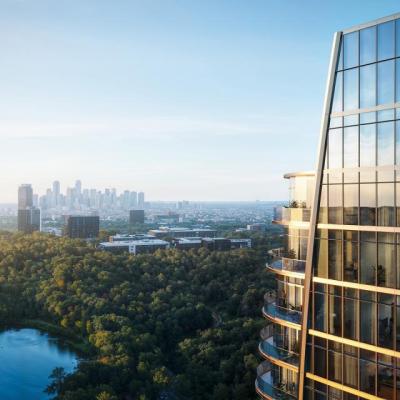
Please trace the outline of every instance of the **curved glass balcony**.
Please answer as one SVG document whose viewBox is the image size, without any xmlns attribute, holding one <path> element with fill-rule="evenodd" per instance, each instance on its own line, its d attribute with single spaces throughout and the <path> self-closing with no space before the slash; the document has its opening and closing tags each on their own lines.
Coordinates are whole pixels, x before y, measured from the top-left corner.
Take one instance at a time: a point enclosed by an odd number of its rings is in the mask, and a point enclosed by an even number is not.
<svg viewBox="0 0 400 400">
<path fill-rule="evenodd" d="M 273 337 L 271 337 L 259 343 L 259 349 L 261 354 L 271 358 L 285 362 L 294 366 L 298 367 L 299 361 L 299 356 L 295 353 L 281 348 L 276 346 L 274 342 Z"/>
<path fill-rule="evenodd" d="M 293 272 L 301 274 L 304 274 L 305 272 L 306 261 L 283 257 L 282 257 L 269 264 L 267 264 L 268 268 L 278 271 L 284 271 Z"/>
<path fill-rule="evenodd" d="M 311 212 L 311 208 L 295 207 L 281 207 L 280 212 L 277 213 L 274 220 L 277 223 L 283 223 L 283 224 L 294 221 L 299 222 L 309 222 L 310 220 Z"/>
<path fill-rule="evenodd" d="M 277 306 L 276 303 L 266 304 L 263 308 L 263 314 L 267 317 L 275 318 L 280 319 L 294 324 L 301 325 L 301 319 L 302 313 L 299 311 L 287 309 L 283 307 Z"/>
<path fill-rule="evenodd" d="M 289 393 L 288 394 L 288 389 L 287 384 L 279 384 L 280 387 L 274 386 L 272 377 L 271 372 L 268 372 L 256 378 L 256 390 L 261 396 L 265 398 L 274 399 L 293 400 L 297 398 L 297 397 Z M 291 388 L 293 392 L 296 388 Z"/>
</svg>

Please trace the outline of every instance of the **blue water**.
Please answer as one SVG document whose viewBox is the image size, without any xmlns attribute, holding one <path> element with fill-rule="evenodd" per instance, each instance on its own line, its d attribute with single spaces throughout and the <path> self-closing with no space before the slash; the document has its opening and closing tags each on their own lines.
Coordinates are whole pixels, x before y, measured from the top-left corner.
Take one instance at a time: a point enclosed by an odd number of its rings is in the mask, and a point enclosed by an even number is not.
<svg viewBox="0 0 400 400">
<path fill-rule="evenodd" d="M 55 338 L 51 336 L 34 329 L 20 329 L 18 330 L 8 330 L 0 333 L 0 400 L 39 400 L 48 399 L 53 397 L 44 393 L 44 390 L 50 382 L 49 376 L 55 367 L 63 367 L 66 372 L 72 372 L 78 363 L 76 354 L 70 351 Z"/>
</svg>

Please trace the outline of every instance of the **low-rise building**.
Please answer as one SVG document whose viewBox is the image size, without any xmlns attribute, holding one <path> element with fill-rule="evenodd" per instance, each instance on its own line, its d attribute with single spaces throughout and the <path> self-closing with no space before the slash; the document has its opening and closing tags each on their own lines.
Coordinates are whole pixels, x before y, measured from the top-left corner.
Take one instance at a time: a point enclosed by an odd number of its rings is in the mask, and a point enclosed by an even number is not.
<svg viewBox="0 0 400 400">
<path fill-rule="evenodd" d="M 146 234 L 117 234 L 109 237 L 109 242 L 113 242 L 130 241 L 137 240 L 150 239 L 154 239 L 154 236 Z"/>
<path fill-rule="evenodd" d="M 202 247 L 202 239 L 198 237 L 189 237 L 187 238 L 177 238 L 172 241 L 173 245 L 176 249 L 187 250 L 193 249 L 197 249 Z"/>
<path fill-rule="evenodd" d="M 153 236 L 159 238 L 169 236 L 167 237 L 178 238 L 193 237 L 197 237 L 206 238 L 204 237 L 213 238 L 216 236 L 216 231 L 212 229 L 206 228 L 179 228 L 165 227 L 161 227 L 158 229 L 154 229 L 149 231 L 148 233 Z"/>
<path fill-rule="evenodd" d="M 105 242 L 99 243 L 99 248 L 103 250 L 118 254 L 119 253 L 128 252 L 137 255 L 137 254 L 152 253 L 160 249 L 169 249 L 169 242 L 163 240 L 151 238 L 151 239 L 132 240 L 126 241 Z"/>
</svg>

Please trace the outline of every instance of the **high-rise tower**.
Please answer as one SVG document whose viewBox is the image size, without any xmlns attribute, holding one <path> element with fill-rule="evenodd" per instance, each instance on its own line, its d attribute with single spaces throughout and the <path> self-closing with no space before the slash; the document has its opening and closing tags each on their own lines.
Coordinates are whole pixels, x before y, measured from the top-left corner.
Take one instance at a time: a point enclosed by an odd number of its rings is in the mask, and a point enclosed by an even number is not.
<svg viewBox="0 0 400 400">
<path fill-rule="evenodd" d="M 400 13 L 336 33 L 334 37 L 321 128 L 319 152 L 315 180 L 315 189 L 308 228 L 306 262 L 304 272 L 301 318 L 296 321 L 298 332 L 298 364 L 294 365 L 289 358 L 282 358 L 282 352 L 267 351 L 273 366 L 269 376 L 261 373 L 257 381 L 257 391 L 264 398 L 333 399 L 400 399 Z M 284 292 L 278 289 L 274 306 L 276 310 Z M 267 318 L 272 319 L 272 307 L 267 304 L 264 312 Z M 289 340 L 290 334 L 283 333 L 283 340 Z M 284 314 L 275 314 L 276 321 Z M 259 380 L 264 376 L 271 379 Z M 270 385 L 261 385 L 265 381 Z"/>
</svg>

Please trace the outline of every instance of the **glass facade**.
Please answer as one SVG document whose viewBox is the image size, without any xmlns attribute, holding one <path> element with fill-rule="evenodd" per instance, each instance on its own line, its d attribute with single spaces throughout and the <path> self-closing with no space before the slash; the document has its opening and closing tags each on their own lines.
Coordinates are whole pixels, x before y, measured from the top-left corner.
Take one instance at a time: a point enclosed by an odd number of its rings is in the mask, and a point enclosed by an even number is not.
<svg viewBox="0 0 400 400">
<path fill-rule="evenodd" d="M 260 352 L 271 364 L 269 375 L 280 392 L 265 392 L 256 384 L 258 395 L 268 399 L 286 397 L 315 400 L 330 399 L 400 399 L 400 14 L 336 34 L 334 44 L 335 52 L 329 78 L 328 105 L 321 143 L 319 169 L 316 173 L 315 200 L 310 202 L 309 219 L 285 219 L 285 245 L 280 254 L 281 261 L 268 267 L 277 274 L 276 290 L 264 308 L 264 316 L 278 327 L 260 345 Z"/>
</svg>

